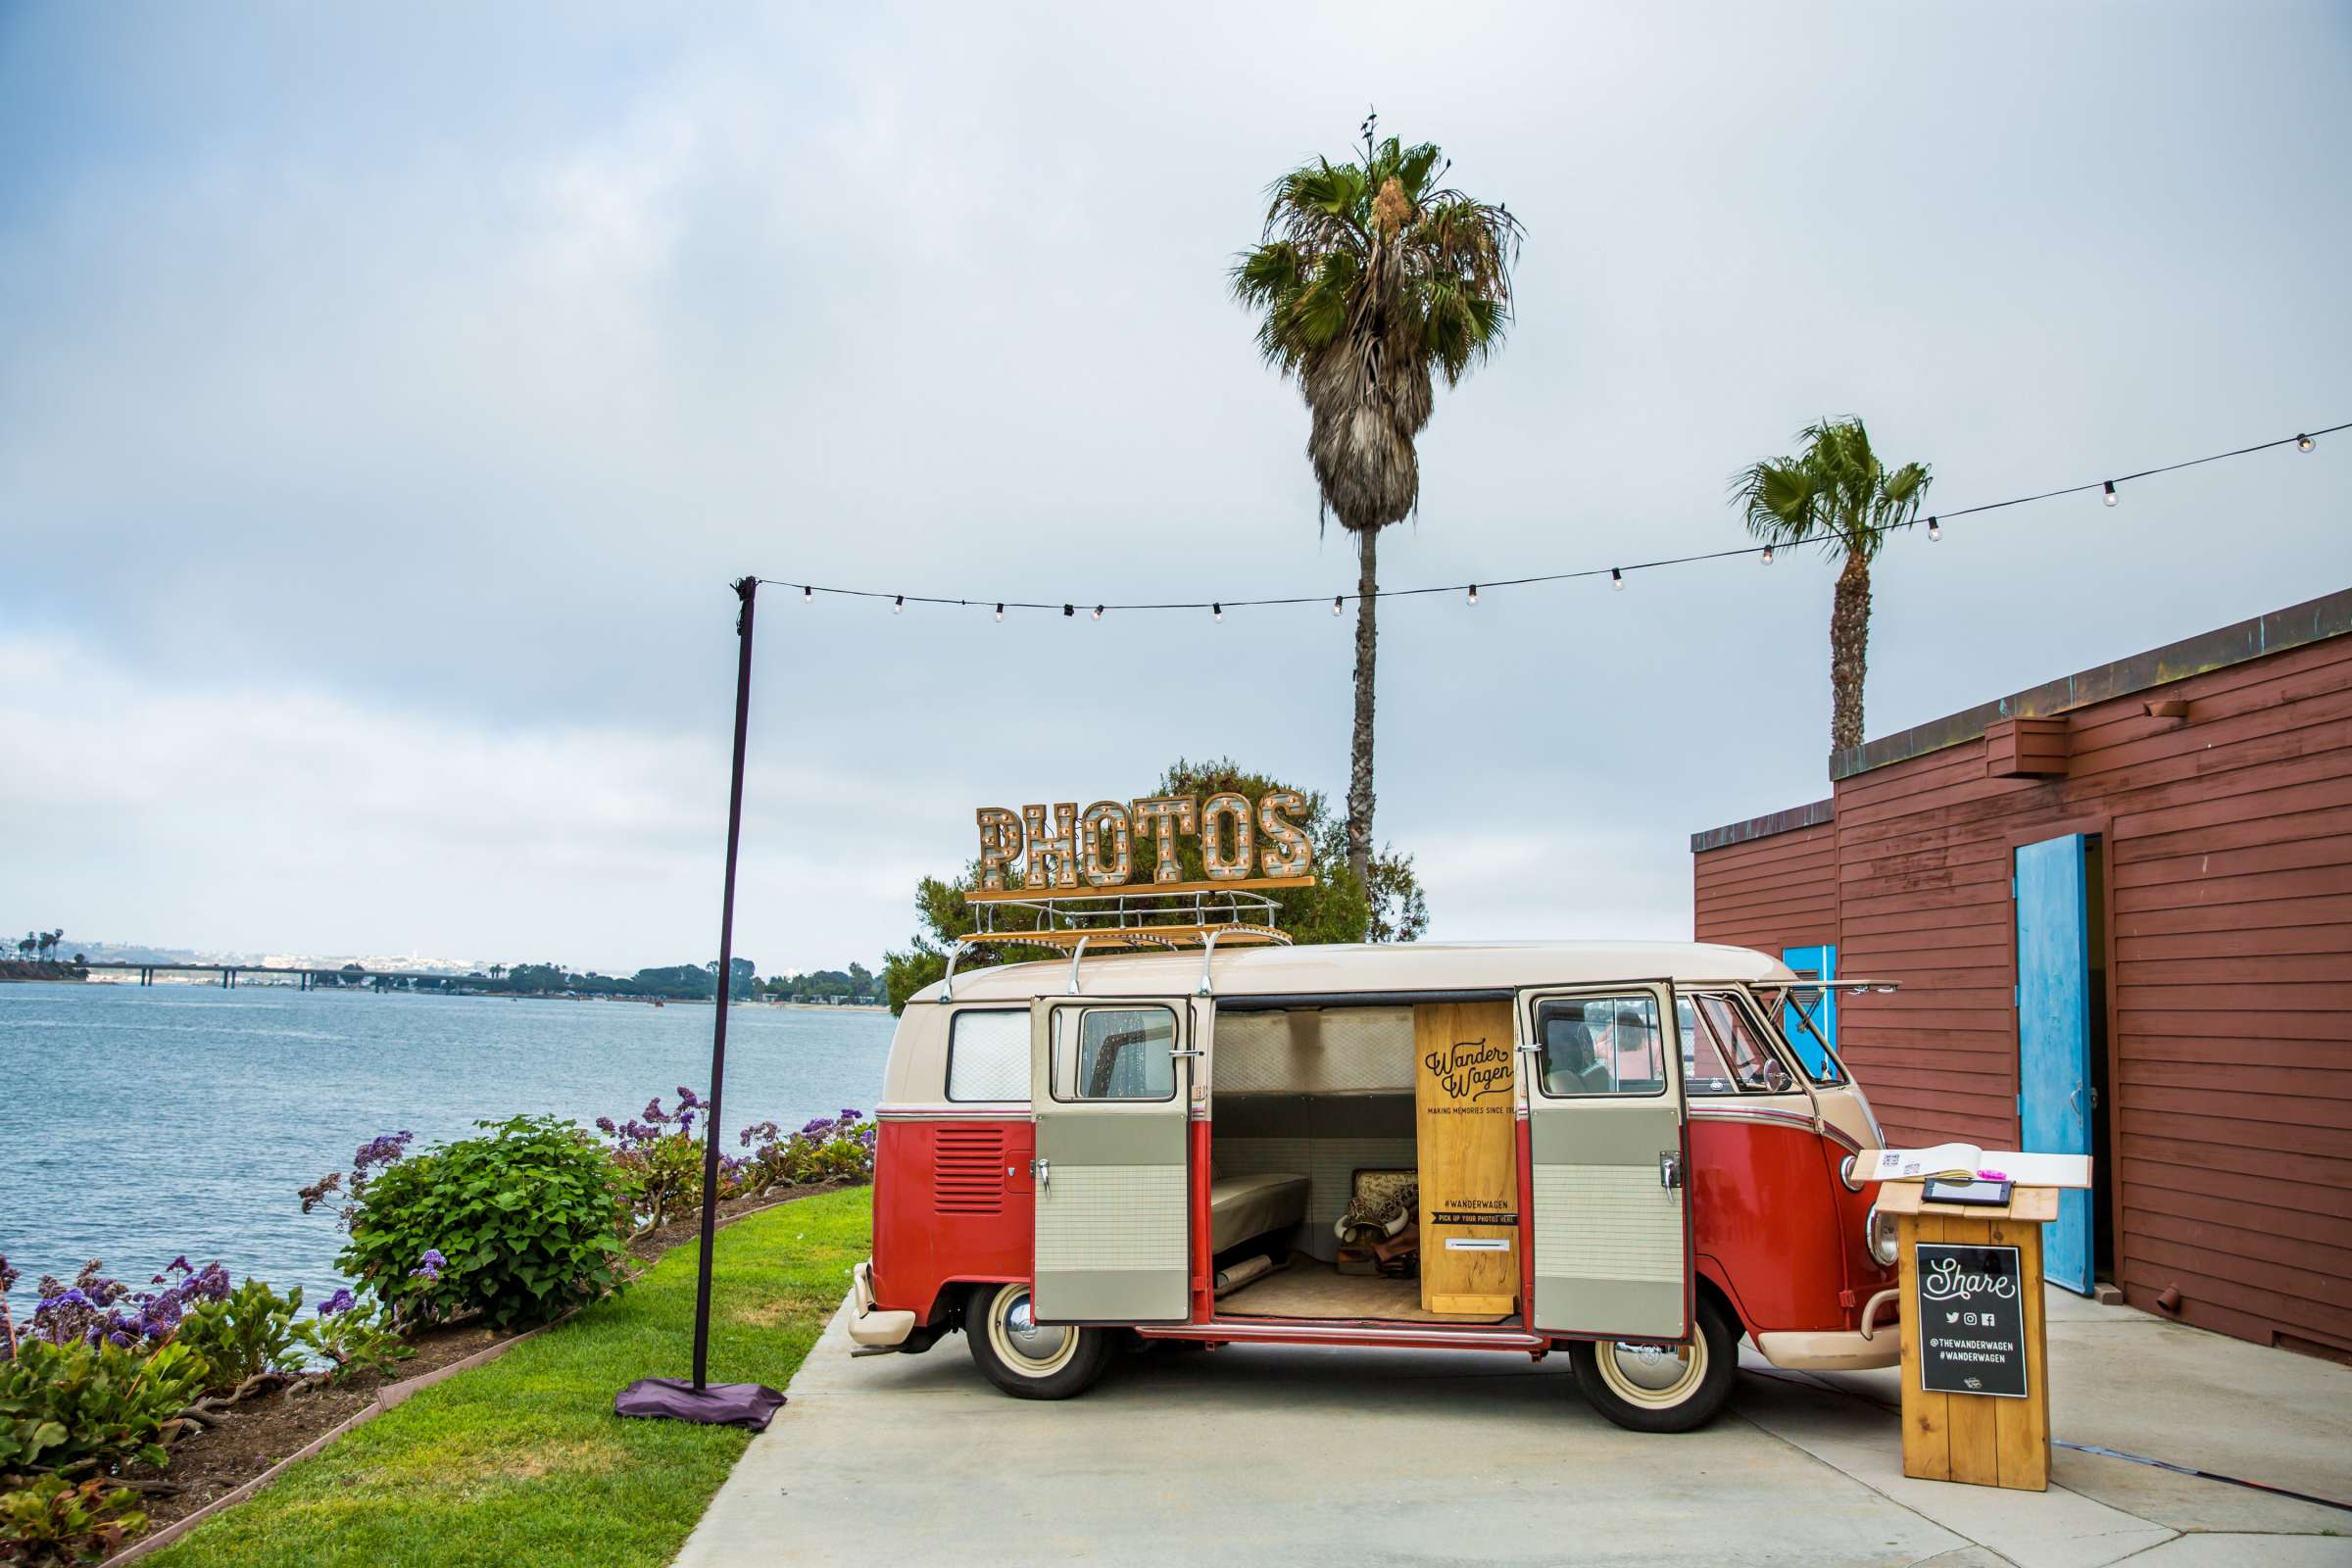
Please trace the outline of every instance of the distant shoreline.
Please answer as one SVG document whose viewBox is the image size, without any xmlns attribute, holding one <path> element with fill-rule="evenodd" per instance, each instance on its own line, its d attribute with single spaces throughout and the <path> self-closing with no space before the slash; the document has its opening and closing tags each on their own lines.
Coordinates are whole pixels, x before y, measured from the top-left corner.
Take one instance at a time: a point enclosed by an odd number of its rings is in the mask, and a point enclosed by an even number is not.
<svg viewBox="0 0 2352 1568">
<path fill-rule="evenodd" d="M 87 970 L 68 962 L 35 960 L 0 960 L 0 983 L 23 982 L 86 982 L 89 976 Z"/>
<path fill-rule="evenodd" d="M 608 994 L 568 996 L 545 992 L 518 993 L 470 990 L 443 990 L 437 986 L 394 987 L 395 992 L 406 995 L 472 998 L 480 1000 L 608 1002 L 644 1005 L 684 1006 L 712 1005 L 714 999 Z M 90 981 L 88 973 L 65 964 L 25 963 L 12 960 L 0 963 L 0 981 Z M 747 999 L 734 1002 L 731 1005 L 822 1012 L 888 1013 L 887 1004 L 826 1004 Z M 218 981 L 191 976 L 157 980 L 156 987 L 218 989 Z M 320 984 L 311 994 L 373 995 L 373 986 Z M 294 990 L 298 988 L 281 980 L 242 982 L 238 989 Z M 99 985 L 139 987 L 135 977 L 93 981 Z M 418 978 L 464 984 L 455 977 L 425 975 Z"/>
</svg>

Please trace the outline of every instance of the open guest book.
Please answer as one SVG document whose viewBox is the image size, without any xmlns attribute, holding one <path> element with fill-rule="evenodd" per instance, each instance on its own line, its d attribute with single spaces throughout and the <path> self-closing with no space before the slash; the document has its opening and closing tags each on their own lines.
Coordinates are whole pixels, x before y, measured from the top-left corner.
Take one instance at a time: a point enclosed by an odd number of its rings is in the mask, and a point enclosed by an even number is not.
<svg viewBox="0 0 2352 1568">
<path fill-rule="evenodd" d="M 1855 1155 L 1855 1178 L 1862 1181 L 1908 1182 L 1935 1179 L 1972 1179 L 2004 1180 L 2019 1186 L 2088 1189 L 2091 1183 L 2089 1155 L 1985 1151 L 1969 1144 L 1949 1143 L 1923 1149 L 1867 1151 Z"/>
</svg>

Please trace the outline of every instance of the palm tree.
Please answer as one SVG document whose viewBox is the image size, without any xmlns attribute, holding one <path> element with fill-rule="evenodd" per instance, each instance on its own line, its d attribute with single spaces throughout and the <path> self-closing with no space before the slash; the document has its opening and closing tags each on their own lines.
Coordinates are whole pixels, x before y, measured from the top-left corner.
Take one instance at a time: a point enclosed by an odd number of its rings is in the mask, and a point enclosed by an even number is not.
<svg viewBox="0 0 2352 1568">
<path fill-rule="evenodd" d="M 1873 451 L 1860 418 L 1816 422 L 1797 434 L 1803 450 L 1793 456 L 1760 460 L 1731 478 L 1732 503 L 1742 511 L 1748 532 L 1772 549 L 1818 542 L 1829 555 L 1843 555 L 1843 565 L 1836 587 L 1830 635 L 1833 701 L 1830 743 L 1834 752 L 1859 748 L 1864 740 L 1864 692 L 1871 599 L 1870 565 L 1891 530 L 1912 523 L 1933 478 L 1928 466 L 1911 462 L 1889 472 Z"/>
<path fill-rule="evenodd" d="M 1260 242 L 1238 259 L 1230 277 L 1237 300 L 1260 317 L 1256 340 L 1265 362 L 1297 380 L 1311 416 L 1307 453 L 1319 487 L 1322 518 L 1334 516 L 1355 539 L 1359 562 L 1355 638 L 1354 706 L 1347 830 L 1348 862 L 1360 883 L 1368 877 L 1374 804 L 1373 745 L 1377 532 L 1415 513 L 1420 492 L 1415 439 L 1432 417 L 1434 375 L 1452 385 L 1500 346 L 1511 318 L 1511 281 L 1523 230 L 1505 207 L 1481 202 L 1439 182 L 1450 167 L 1438 146 L 1377 139 L 1377 116 L 1365 119 L 1360 161 L 1335 165 L 1319 157 L 1274 181 Z"/>
</svg>

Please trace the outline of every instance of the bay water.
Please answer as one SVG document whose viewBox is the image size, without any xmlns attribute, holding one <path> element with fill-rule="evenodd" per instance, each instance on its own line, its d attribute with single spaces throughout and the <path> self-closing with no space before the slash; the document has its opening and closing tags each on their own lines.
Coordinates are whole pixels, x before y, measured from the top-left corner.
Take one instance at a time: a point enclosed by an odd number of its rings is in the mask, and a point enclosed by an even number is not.
<svg viewBox="0 0 2352 1568">
<path fill-rule="evenodd" d="M 708 1091 L 712 1007 L 245 986 L 0 983 L 0 1251 L 24 1275 L 10 1300 L 22 1320 L 41 1273 L 68 1278 L 89 1257 L 138 1288 L 177 1254 L 321 1298 L 339 1282 L 332 1262 L 343 1241 L 330 1203 L 303 1216 L 295 1190 L 349 1164 L 357 1148 L 382 1133 L 413 1131 L 413 1152 L 518 1113 L 627 1120 L 657 1095 L 672 1110 L 678 1086 Z M 813 1117 L 874 1108 L 894 1021 L 887 1013 L 755 1005 L 730 1009 L 723 1149 L 738 1153 L 738 1129 L 766 1119 L 792 1130 Z"/>
</svg>

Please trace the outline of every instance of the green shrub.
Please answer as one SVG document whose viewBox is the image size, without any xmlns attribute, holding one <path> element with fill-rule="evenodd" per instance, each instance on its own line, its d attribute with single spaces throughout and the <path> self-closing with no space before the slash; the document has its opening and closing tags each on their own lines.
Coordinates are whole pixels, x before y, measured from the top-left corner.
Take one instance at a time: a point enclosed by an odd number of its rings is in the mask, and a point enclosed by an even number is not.
<svg viewBox="0 0 2352 1568">
<path fill-rule="evenodd" d="M 100 1561 L 121 1548 L 127 1537 L 145 1530 L 148 1520 L 131 1492 L 122 1488 L 108 1492 L 98 1480 L 74 1484 L 51 1475 L 19 1490 L 0 1493 L 0 1561 L 38 1565 Z"/>
<path fill-rule="evenodd" d="M 497 1325 L 538 1322 L 619 1287 L 626 1205 L 614 1169 L 597 1143 L 566 1120 L 518 1116 L 501 1123 L 477 1123 L 487 1135 L 444 1145 L 386 1168 L 372 1181 L 351 1221 L 350 1242 L 337 1260 L 341 1271 L 372 1288 L 401 1320 L 439 1319 L 476 1308 Z"/>
<path fill-rule="evenodd" d="M 20 1341 L 16 1356 L 0 1363 L 0 1473 L 107 1469 L 139 1458 L 161 1468 L 168 1460 L 162 1444 L 177 1432 L 179 1413 L 202 1390 L 209 1376 L 205 1361 L 187 1346 L 174 1342 L 148 1352 L 122 1349 L 108 1343 L 56 1345 L 28 1337 Z"/>
<path fill-rule="evenodd" d="M 205 1390 L 209 1394 L 228 1394 L 263 1372 L 300 1370 L 296 1348 L 303 1340 L 296 1323 L 304 1292 L 296 1286 L 288 1297 L 279 1297 L 268 1284 L 250 1278 L 220 1300 L 205 1301 L 184 1313 L 173 1340 L 201 1356 L 209 1370 Z"/>
</svg>

